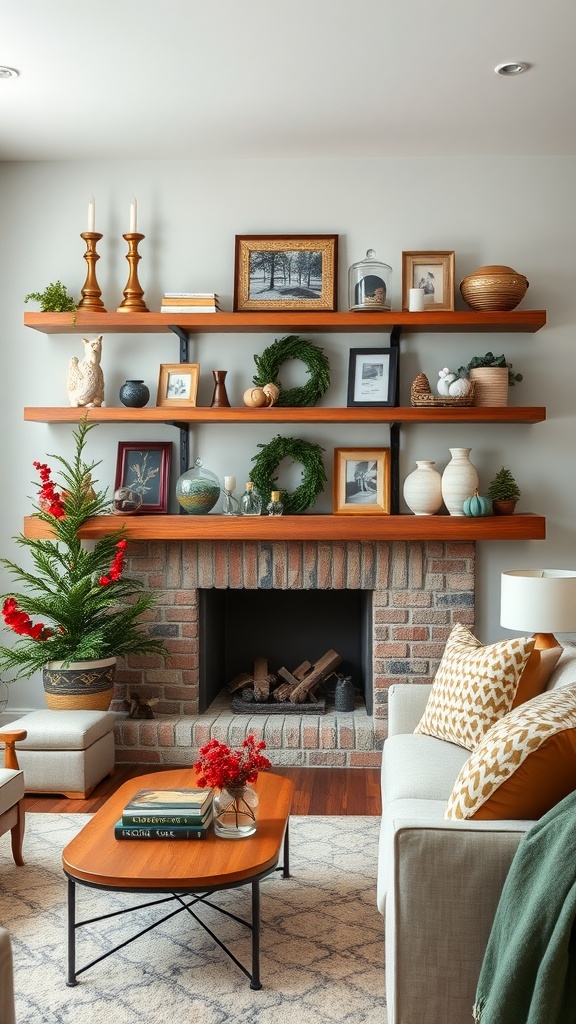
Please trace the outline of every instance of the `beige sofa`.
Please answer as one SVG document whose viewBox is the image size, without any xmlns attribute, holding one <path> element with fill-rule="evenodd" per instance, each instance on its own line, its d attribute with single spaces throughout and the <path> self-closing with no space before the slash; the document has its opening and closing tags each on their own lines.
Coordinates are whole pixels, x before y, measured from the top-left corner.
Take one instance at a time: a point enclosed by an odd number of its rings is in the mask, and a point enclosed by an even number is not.
<svg viewBox="0 0 576 1024">
<path fill-rule="evenodd" d="M 384 745 L 382 772 L 383 813 L 381 826 L 378 875 L 378 908 L 385 917 L 387 1024 L 471 1024 L 476 987 L 484 952 L 503 884 L 519 842 L 534 821 L 521 820 L 489 821 L 445 820 L 444 812 L 457 775 L 470 753 L 465 749 L 427 735 L 413 733 L 426 705 L 431 686 L 415 684 L 392 684 L 389 695 L 389 735 Z M 566 646 L 547 686 L 576 686 L 576 648 Z"/>
</svg>

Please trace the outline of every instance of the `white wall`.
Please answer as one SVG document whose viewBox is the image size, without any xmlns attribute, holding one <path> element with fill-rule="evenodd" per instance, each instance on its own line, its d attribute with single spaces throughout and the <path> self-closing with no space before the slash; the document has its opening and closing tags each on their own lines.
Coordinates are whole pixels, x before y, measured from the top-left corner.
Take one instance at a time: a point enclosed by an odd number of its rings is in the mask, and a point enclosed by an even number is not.
<svg viewBox="0 0 576 1024">
<path fill-rule="evenodd" d="M 422 370 L 434 381 L 443 365 L 455 367 L 490 349 L 505 355 L 526 378 L 510 392 L 511 404 L 546 404 L 549 420 L 541 425 L 412 427 L 402 429 L 401 480 L 414 468 L 415 459 L 430 458 L 443 470 L 450 446 L 470 446 L 483 490 L 503 463 L 511 469 L 523 492 L 519 509 L 547 515 L 546 542 L 478 543 L 477 633 L 485 643 L 505 635 L 499 624 L 499 572 L 506 568 L 543 566 L 576 568 L 574 440 L 575 325 L 574 266 L 576 160 L 572 158 L 529 159 L 236 161 L 65 162 L 0 164 L 0 221 L 3 235 L 0 256 L 0 367 L 2 371 L 3 497 L 0 507 L 0 555 L 20 560 L 11 537 L 19 532 L 35 491 L 32 462 L 51 452 L 71 453 L 71 431 L 66 425 L 23 424 L 24 405 L 67 405 L 66 378 L 69 357 L 82 354 L 78 336 L 48 336 L 23 328 L 24 295 L 60 278 L 78 301 L 86 272 L 83 241 L 89 193 L 96 197 L 96 229 L 103 233 L 96 272 L 106 307 L 113 311 L 121 301 L 128 270 L 122 233 L 127 230 L 131 196 L 137 195 L 142 242 L 139 275 L 149 309 L 158 309 L 163 290 L 216 290 L 224 310 L 232 309 L 234 234 L 263 233 L 338 233 L 340 237 L 339 309 L 347 309 L 347 269 L 371 247 L 393 268 L 393 307 L 400 307 L 402 250 L 455 250 L 457 282 L 478 265 L 506 263 L 527 276 L 530 286 L 521 308 L 547 308 L 549 325 L 537 334 L 427 334 L 407 336 L 402 343 L 402 404 L 409 404 L 409 383 Z M 178 361 L 178 341 L 169 335 L 105 335 L 103 357 L 108 405 L 118 404 L 118 389 L 127 377 L 142 377 L 150 384 L 154 404 L 159 363 Z M 253 354 L 260 352 L 279 335 L 207 335 L 190 349 L 202 368 L 198 404 L 210 404 L 213 368 L 228 369 L 227 386 L 232 404 L 238 404 L 254 373 Z M 198 427 L 191 450 L 216 472 L 246 480 L 258 444 L 270 440 L 278 430 L 251 427 Z M 333 447 L 388 444 L 387 427 L 307 425 L 298 434 L 325 447 L 329 483 L 315 511 L 330 511 Z M 118 439 L 178 439 L 174 428 L 100 425 L 94 433 L 91 454 L 102 459 L 99 484 L 113 484 Z M 332 367 L 332 385 L 322 404 L 345 404 L 349 347 L 387 342 L 374 335 L 311 335 L 326 351 Z M 44 706 L 38 679 L 11 687 L 11 709 Z M 283 383 L 304 381 L 306 371 L 299 364 L 283 369 Z M 291 487 L 296 479 L 287 474 L 281 481 Z M 457 294 L 456 308 L 466 308 Z"/>
</svg>

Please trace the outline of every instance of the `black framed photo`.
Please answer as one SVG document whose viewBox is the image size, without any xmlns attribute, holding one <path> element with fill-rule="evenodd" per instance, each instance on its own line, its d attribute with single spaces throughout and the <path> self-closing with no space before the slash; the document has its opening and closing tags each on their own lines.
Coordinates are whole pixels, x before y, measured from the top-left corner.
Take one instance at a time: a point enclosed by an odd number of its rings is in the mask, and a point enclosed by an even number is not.
<svg viewBox="0 0 576 1024">
<path fill-rule="evenodd" d="M 142 501 L 137 511 L 148 514 L 168 512 L 170 466 L 172 453 L 172 442 L 119 442 L 117 459 L 115 483 L 115 492 L 125 489 L 133 495 L 141 497 Z"/>
<path fill-rule="evenodd" d="M 338 235 L 237 235 L 235 239 L 234 311 L 334 311 L 336 307 L 338 252 Z"/>
<path fill-rule="evenodd" d="M 398 348 L 384 347 L 382 348 L 355 348 L 350 350 L 349 363 L 347 407 L 379 407 L 394 406 L 396 402 L 397 386 Z"/>
</svg>

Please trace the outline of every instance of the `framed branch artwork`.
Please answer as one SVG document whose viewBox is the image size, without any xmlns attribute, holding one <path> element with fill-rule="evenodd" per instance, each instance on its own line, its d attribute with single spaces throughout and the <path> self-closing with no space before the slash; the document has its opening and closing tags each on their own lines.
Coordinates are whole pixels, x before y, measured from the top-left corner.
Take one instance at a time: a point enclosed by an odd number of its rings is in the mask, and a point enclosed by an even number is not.
<svg viewBox="0 0 576 1024">
<path fill-rule="evenodd" d="M 454 251 L 443 251 L 437 252 L 427 251 L 419 252 L 405 250 L 402 254 L 402 310 L 407 311 L 409 307 L 409 289 L 414 288 L 422 288 L 425 311 L 454 311 L 454 272 L 455 256 Z"/>
<path fill-rule="evenodd" d="M 390 515 L 390 448 L 338 448 L 334 450 L 333 514 L 378 515 Z"/>
<path fill-rule="evenodd" d="M 121 515 L 123 510 L 116 497 L 117 492 L 126 491 L 128 495 L 136 495 L 142 499 L 137 511 L 148 514 L 168 512 L 170 467 L 172 452 L 172 442 L 130 442 L 118 442 L 118 448 L 115 483 L 115 509 Z"/>
<path fill-rule="evenodd" d="M 349 361 L 347 407 L 378 407 L 395 406 L 397 390 L 397 370 L 398 348 L 382 347 L 384 348 L 355 348 L 350 350 Z"/>
<path fill-rule="evenodd" d="M 196 406 L 199 375 L 199 364 L 191 363 L 182 363 L 180 364 L 161 364 L 160 368 L 156 407 Z"/>
<path fill-rule="evenodd" d="M 337 273 L 338 235 L 236 235 L 235 240 L 234 311 L 335 311 L 337 297 Z"/>
</svg>

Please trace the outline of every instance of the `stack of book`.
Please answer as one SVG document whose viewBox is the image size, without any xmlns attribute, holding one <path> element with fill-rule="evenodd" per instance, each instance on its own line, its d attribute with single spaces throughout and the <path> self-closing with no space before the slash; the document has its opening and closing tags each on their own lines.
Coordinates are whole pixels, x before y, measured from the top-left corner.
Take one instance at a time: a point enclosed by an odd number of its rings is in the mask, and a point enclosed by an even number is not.
<svg viewBox="0 0 576 1024">
<path fill-rule="evenodd" d="M 161 306 L 161 313 L 211 313 L 219 311 L 218 295 L 215 293 L 175 292 L 168 292 L 164 294 Z"/>
<path fill-rule="evenodd" d="M 202 839 L 207 836 L 212 817 L 213 789 L 152 790 L 144 789 L 137 792 L 125 807 L 121 818 L 114 827 L 115 839 Z"/>
</svg>

